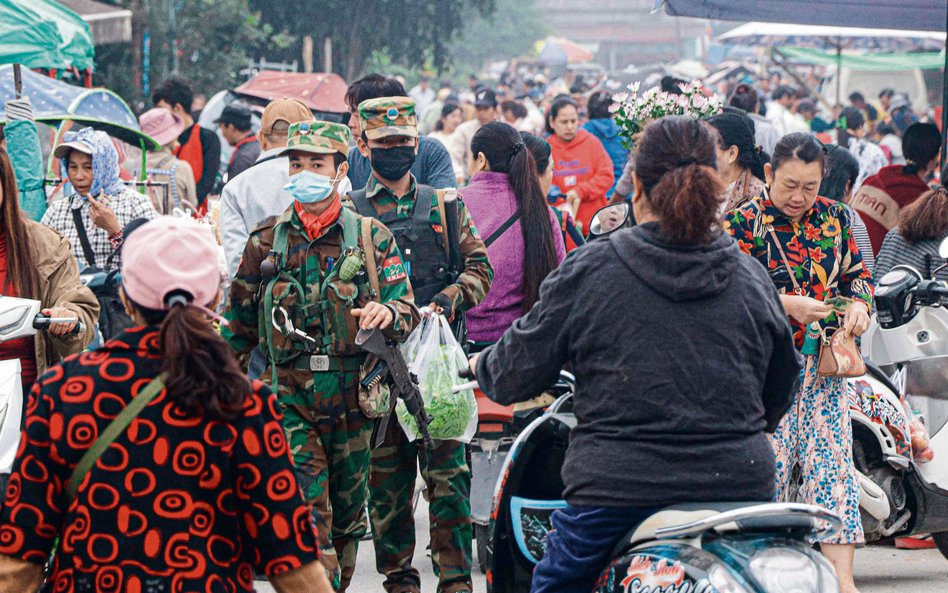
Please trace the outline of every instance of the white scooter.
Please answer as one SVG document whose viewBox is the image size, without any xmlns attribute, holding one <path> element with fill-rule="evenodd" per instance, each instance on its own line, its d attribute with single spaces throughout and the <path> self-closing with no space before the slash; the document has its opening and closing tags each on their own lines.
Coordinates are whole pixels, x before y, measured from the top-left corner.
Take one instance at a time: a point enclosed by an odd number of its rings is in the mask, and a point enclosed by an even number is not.
<svg viewBox="0 0 948 593">
<path fill-rule="evenodd" d="M 12 469 L 19 443 L 24 399 L 20 362 L 17 358 L 9 360 L 0 360 L 0 477 L 3 482 Z M 0 295 L 0 342 L 32 336 L 38 332 L 46 330 L 54 323 L 69 323 L 77 320 L 66 318 L 51 318 L 40 313 L 42 306 L 40 301 Z M 78 323 L 73 331 L 77 333 L 83 331 L 82 323 Z"/>
<path fill-rule="evenodd" d="M 863 526 L 867 541 L 930 532 L 944 557 L 948 558 L 948 308 L 948 284 L 925 278 L 920 272 L 908 266 L 897 266 L 878 282 L 875 296 L 877 312 L 873 325 L 861 340 L 863 353 L 870 363 L 866 375 L 849 381 L 850 408 L 853 430 L 853 453 L 862 488 L 860 502 Z M 917 412 L 930 436 L 928 461 L 917 446 L 913 456 L 911 424 Z M 948 258 L 948 238 L 940 245 L 940 255 Z"/>
</svg>

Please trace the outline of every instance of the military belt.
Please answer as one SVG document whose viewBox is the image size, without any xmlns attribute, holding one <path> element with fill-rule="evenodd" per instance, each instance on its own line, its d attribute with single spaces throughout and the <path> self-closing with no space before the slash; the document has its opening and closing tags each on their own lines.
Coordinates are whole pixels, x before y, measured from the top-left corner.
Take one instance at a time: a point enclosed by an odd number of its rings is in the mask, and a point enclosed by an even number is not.
<svg viewBox="0 0 948 593">
<path fill-rule="evenodd" d="M 344 356 L 314 355 L 303 355 L 294 360 L 289 366 L 294 369 L 299 370 L 309 370 L 315 372 L 351 372 L 358 371 L 365 359 L 365 355 Z"/>
</svg>

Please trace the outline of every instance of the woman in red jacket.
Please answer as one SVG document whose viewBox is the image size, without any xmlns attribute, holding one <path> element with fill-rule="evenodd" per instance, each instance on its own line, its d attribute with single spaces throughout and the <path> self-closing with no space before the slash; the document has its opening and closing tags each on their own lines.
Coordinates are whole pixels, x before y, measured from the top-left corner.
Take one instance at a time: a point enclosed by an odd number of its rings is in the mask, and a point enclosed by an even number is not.
<svg viewBox="0 0 948 593">
<path fill-rule="evenodd" d="M 614 183 L 613 163 L 601 142 L 589 132 L 579 127 L 577 106 L 569 97 L 562 97 L 554 101 L 547 116 L 546 125 L 554 161 L 553 183 L 566 195 L 563 202 L 556 204 L 557 208 L 569 203 L 571 211 L 584 232 L 588 232 L 588 224 L 595 212 L 607 204 L 605 196 Z"/>
</svg>

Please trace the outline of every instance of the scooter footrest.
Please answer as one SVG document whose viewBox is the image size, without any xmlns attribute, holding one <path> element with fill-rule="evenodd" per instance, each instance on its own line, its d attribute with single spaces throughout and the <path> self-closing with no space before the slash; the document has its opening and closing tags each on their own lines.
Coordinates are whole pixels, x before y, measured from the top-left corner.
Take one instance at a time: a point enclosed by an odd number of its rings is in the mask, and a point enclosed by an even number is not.
<svg viewBox="0 0 948 593">
<path fill-rule="evenodd" d="M 545 554 L 546 548 L 547 536 L 552 527 L 551 515 L 555 510 L 565 508 L 568 504 L 562 500 L 535 500 L 518 497 L 511 497 L 510 504 L 511 519 L 516 543 L 522 555 L 533 564 L 537 564 Z"/>
</svg>

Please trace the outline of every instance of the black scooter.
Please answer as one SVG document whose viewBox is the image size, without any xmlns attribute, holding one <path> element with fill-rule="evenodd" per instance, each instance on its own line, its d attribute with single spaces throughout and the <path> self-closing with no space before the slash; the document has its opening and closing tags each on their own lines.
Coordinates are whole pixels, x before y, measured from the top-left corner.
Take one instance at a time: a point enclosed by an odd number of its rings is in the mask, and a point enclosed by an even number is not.
<svg viewBox="0 0 948 593">
<path fill-rule="evenodd" d="M 807 537 L 840 530 L 841 522 L 836 515 L 822 508 L 797 503 L 701 503 L 674 505 L 655 514 L 621 539 L 595 585 L 594 593 L 838 593 L 838 583 L 831 565 L 807 542 Z M 533 570 L 544 554 L 553 511 L 565 506 L 560 472 L 576 419 L 572 412 L 572 394 L 560 397 L 544 414 L 521 433 L 509 451 L 496 487 L 488 532 L 490 544 L 486 551 L 488 593 L 528 593 Z"/>
</svg>

